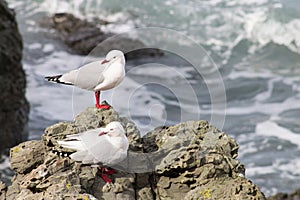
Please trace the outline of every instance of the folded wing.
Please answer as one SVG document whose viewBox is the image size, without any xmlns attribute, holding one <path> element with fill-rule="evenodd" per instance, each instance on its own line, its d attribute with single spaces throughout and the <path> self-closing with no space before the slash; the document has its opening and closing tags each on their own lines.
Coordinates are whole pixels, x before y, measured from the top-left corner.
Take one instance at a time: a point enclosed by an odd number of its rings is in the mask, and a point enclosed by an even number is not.
<svg viewBox="0 0 300 200">
<path fill-rule="evenodd" d="M 95 61 L 85 65 L 82 67 L 76 70 L 74 70 L 62 75 L 63 76 L 59 79 L 63 82 L 71 83 L 78 87 L 83 88 L 81 89 L 93 90 L 98 84 L 102 83 L 104 79 L 103 74 L 104 68 L 105 70 L 105 65 L 101 65 L 99 61 Z"/>
</svg>

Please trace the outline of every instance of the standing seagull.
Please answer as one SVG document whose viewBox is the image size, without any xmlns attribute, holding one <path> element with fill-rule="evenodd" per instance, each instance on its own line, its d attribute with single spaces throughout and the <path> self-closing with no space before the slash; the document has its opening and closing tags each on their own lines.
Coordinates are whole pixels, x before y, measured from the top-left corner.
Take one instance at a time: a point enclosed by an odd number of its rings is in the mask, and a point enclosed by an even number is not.
<svg viewBox="0 0 300 200">
<path fill-rule="evenodd" d="M 49 81 L 69 85 L 73 85 L 83 89 L 90 90 L 95 92 L 96 104 L 96 108 L 109 109 L 111 106 L 103 104 L 99 104 L 100 96 L 100 91 L 108 90 L 113 88 L 120 84 L 120 82 L 124 79 L 125 73 L 125 58 L 123 52 L 118 50 L 112 50 L 106 55 L 105 60 L 92 62 L 85 65 L 78 69 L 74 70 L 61 75 L 51 76 L 44 77 Z"/>
<path fill-rule="evenodd" d="M 129 145 L 128 139 L 125 134 L 125 131 L 123 127 L 119 122 L 115 121 L 110 123 L 104 128 L 100 128 L 89 130 L 79 134 L 67 135 L 67 138 L 61 141 L 57 141 L 59 145 L 65 148 L 71 149 L 77 151 L 71 154 L 70 158 L 76 161 L 80 161 L 84 164 L 94 164 L 101 163 L 106 166 L 111 166 L 119 163 L 124 160 L 127 156 L 127 152 Z M 105 174 L 109 175 L 115 173 L 113 169 L 109 170 L 103 166 L 101 169 L 101 176 L 106 183 L 110 183 L 111 181 Z"/>
</svg>

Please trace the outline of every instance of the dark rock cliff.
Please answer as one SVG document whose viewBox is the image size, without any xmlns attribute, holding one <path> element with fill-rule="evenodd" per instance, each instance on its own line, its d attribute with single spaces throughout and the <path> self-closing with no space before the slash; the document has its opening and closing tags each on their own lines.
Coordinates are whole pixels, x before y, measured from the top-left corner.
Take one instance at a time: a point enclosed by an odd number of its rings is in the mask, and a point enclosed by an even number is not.
<svg viewBox="0 0 300 200">
<path fill-rule="evenodd" d="M 14 11 L 10 9 L 5 1 L 0 0 L 0 92 L 0 139 L 1 143 L 0 147 L 0 151 L 6 148 L 11 147 L 25 140 L 28 136 L 27 121 L 28 121 L 29 105 L 25 97 L 25 91 L 26 83 L 25 74 L 22 68 L 21 60 L 22 58 L 22 38 L 19 32 Z"/>
</svg>

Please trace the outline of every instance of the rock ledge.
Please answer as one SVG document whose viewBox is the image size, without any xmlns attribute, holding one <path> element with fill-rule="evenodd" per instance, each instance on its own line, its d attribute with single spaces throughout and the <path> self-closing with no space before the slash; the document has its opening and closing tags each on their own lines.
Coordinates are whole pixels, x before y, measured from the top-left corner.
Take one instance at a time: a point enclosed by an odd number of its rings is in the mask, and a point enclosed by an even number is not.
<svg viewBox="0 0 300 200">
<path fill-rule="evenodd" d="M 177 200 L 190 199 L 265 199 L 264 195 L 257 186 L 244 177 L 244 166 L 237 160 L 238 146 L 232 138 L 210 125 L 205 121 L 191 121 L 178 124 L 174 126 L 157 128 L 141 138 L 139 132 L 134 123 L 125 118 L 119 116 L 117 112 L 112 109 L 106 110 L 101 110 L 93 108 L 89 108 L 80 114 L 71 122 L 62 122 L 49 127 L 45 131 L 40 141 L 27 141 L 11 149 L 11 167 L 17 172 L 12 181 L 12 185 L 8 187 L 0 183 L 0 199 L 88 199 L 173 199 Z M 105 185 L 104 181 L 99 177 L 97 168 L 75 162 L 66 157 L 61 157 L 53 154 L 52 150 L 62 150 L 57 144 L 56 140 L 63 138 L 69 134 L 74 134 L 85 130 L 103 126 L 114 120 L 121 121 L 125 129 L 130 142 L 128 159 L 119 165 L 114 167 L 118 172 L 111 176 L 114 185 Z"/>
</svg>

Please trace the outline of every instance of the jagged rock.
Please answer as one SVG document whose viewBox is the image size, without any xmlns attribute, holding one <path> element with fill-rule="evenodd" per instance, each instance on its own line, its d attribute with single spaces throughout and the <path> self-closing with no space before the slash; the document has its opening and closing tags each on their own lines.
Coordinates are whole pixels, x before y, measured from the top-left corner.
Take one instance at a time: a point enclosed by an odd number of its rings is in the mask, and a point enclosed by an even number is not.
<svg viewBox="0 0 300 200">
<path fill-rule="evenodd" d="M 21 60 L 22 58 L 22 39 L 18 29 L 14 11 L 8 8 L 6 1 L 0 1 L 0 73 L 0 92 L 1 90 L 0 99 L 0 122 L 1 144 L 0 151 L 13 146 L 27 139 L 28 133 L 27 125 L 29 109 L 29 105 L 25 97 L 25 91 L 26 83 L 25 74 L 22 68 Z"/>
<path fill-rule="evenodd" d="M 244 177 L 244 167 L 237 159 L 238 146 L 232 138 L 210 125 L 205 121 L 191 121 L 178 124 L 174 126 L 157 128 L 141 138 L 139 132 L 134 123 L 125 118 L 119 116 L 117 112 L 112 109 L 104 110 L 89 108 L 80 114 L 71 122 L 62 122 L 47 128 L 42 136 L 43 140 L 28 142 L 18 145 L 18 149 L 29 145 L 35 148 L 30 151 L 23 150 L 17 151 L 11 149 L 11 161 L 17 173 L 5 194 L 7 199 L 17 199 L 22 197 L 26 199 L 116 199 L 179 199 L 266 199 L 258 187 Z M 51 150 L 69 151 L 58 146 L 56 141 L 65 137 L 69 134 L 75 134 L 86 130 L 104 126 L 115 119 L 123 124 L 130 142 L 130 146 L 127 159 L 119 165 L 114 167 L 118 173 L 109 176 L 113 179 L 113 184 L 105 184 L 98 174 L 98 169 L 89 165 L 84 165 L 68 158 L 55 155 Z M 30 158 L 36 158 L 37 162 L 22 166 L 14 164 L 17 162 L 26 163 L 28 159 L 20 160 L 23 155 L 26 159 L 27 154 L 38 154 L 42 155 L 30 155 Z M 35 150 L 39 145 L 43 146 L 39 151 Z"/>
<path fill-rule="evenodd" d="M 56 30 L 59 38 L 74 52 L 78 54 L 85 55 L 89 54 L 97 45 L 101 43 L 101 51 L 99 51 L 97 55 L 104 56 L 108 52 L 113 49 L 117 49 L 125 52 L 126 59 L 131 59 L 143 57 L 148 56 L 162 56 L 163 52 L 157 49 L 149 48 L 141 41 L 127 37 L 125 35 L 111 38 L 115 35 L 111 33 L 104 33 L 98 26 L 97 22 L 102 26 L 110 23 L 102 20 L 95 22 L 89 22 L 85 20 L 80 19 L 76 17 L 72 14 L 66 13 L 57 13 L 49 18 L 45 18 L 41 21 L 41 25 L 45 27 L 50 27 Z M 105 40 L 109 38 L 113 39 Z M 103 43 L 101 42 L 106 41 Z"/>
<path fill-rule="evenodd" d="M 213 199 L 252 199 L 250 198 L 264 199 L 264 195 L 260 192 L 258 187 L 253 184 L 244 177 L 244 166 L 236 160 L 237 154 L 238 146 L 233 139 L 209 124 L 205 121 L 200 121 L 196 122 L 190 121 L 170 127 L 166 127 L 158 128 L 144 136 L 145 151 L 152 154 L 152 163 L 154 163 L 156 172 L 154 177 L 156 184 L 154 187 L 155 196 L 159 196 L 163 199 L 181 200 L 182 199 L 205 199 L 205 197 Z"/>
</svg>

